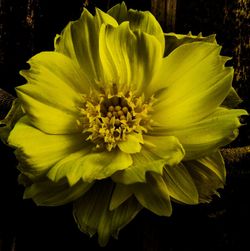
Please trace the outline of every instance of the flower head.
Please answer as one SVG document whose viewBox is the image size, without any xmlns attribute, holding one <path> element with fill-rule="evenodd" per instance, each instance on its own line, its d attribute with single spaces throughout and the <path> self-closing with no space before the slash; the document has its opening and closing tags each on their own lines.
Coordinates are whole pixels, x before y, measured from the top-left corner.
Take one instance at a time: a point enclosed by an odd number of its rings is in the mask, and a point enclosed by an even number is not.
<svg viewBox="0 0 250 251">
<path fill-rule="evenodd" d="M 228 98 L 229 93 L 236 95 L 231 85 L 233 77 L 233 68 L 224 66 L 229 58 L 220 55 L 220 47 L 216 42 L 214 36 L 205 37 L 188 35 L 164 34 L 159 24 L 150 12 L 130 10 L 123 3 L 115 6 L 106 13 L 98 9 L 93 17 L 85 8 L 79 20 L 69 23 L 60 35 L 55 37 L 55 51 L 42 52 L 29 59 L 30 69 L 21 71 L 21 75 L 26 78 L 27 84 L 17 87 L 17 92 L 24 114 L 16 123 L 8 138 L 8 143 L 16 149 L 15 153 L 19 161 L 20 176 L 19 181 L 26 186 L 24 197 L 31 198 L 39 205 L 55 206 L 74 201 L 74 217 L 80 229 L 91 236 L 97 232 L 99 236 L 99 243 L 104 246 L 111 235 L 116 237 L 120 229 L 130 222 L 143 207 L 158 215 L 170 216 L 172 212 L 171 201 L 192 204 L 211 201 L 211 195 L 217 194 L 217 189 L 223 187 L 225 180 L 225 167 L 219 148 L 231 142 L 237 135 L 240 124 L 238 117 L 247 113 L 245 110 L 228 108 Z"/>
</svg>

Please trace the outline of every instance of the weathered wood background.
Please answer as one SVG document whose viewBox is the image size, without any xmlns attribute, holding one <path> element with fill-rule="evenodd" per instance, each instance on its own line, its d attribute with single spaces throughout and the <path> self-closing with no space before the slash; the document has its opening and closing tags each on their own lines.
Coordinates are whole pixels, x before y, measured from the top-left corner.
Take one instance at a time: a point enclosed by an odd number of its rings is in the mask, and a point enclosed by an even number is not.
<svg viewBox="0 0 250 251">
<path fill-rule="evenodd" d="M 190 206 L 174 205 L 174 212 L 171 218 L 157 217 L 146 211 L 139 214 L 136 219 L 120 232 L 119 241 L 111 240 L 107 247 L 99 248 L 95 237 L 90 239 L 78 231 L 71 215 L 71 205 L 54 208 L 36 207 L 32 201 L 22 201 L 23 188 L 17 185 L 17 172 L 15 168 L 16 162 L 12 151 L 0 143 L 0 250 L 14 251 L 65 250 L 73 251 L 92 250 L 143 250 L 147 251 L 206 250 L 250 250 L 250 208 L 249 204 L 250 184 L 249 158 L 244 159 L 237 163 L 227 163 L 228 173 L 227 185 L 221 193 L 221 199 L 216 199 L 209 205 Z M 197 35 L 201 30 L 205 36 L 216 32 L 218 41 L 223 47 L 223 54 L 233 57 L 232 63 L 235 68 L 235 75 L 234 86 L 244 101 L 240 106 L 250 111 L 249 62 L 249 0 L 151 0 L 129 0 L 125 3 L 132 8 L 152 10 L 157 17 L 165 31 L 174 31 L 178 33 L 186 33 L 190 31 Z M 62 30 L 69 20 L 73 20 L 78 18 L 83 7 L 84 0 L 65 1 L 53 0 L 0 0 L 0 87 L 14 95 L 14 87 L 25 82 L 19 75 L 19 70 L 27 67 L 25 62 L 34 54 L 44 50 L 53 50 L 53 37 Z M 120 1 L 110 0 L 90 0 L 84 2 L 92 12 L 96 6 L 104 10 Z M 247 126 L 241 128 L 240 136 L 231 146 L 242 146 L 249 145 L 249 134 L 250 128 L 249 121 Z"/>
</svg>

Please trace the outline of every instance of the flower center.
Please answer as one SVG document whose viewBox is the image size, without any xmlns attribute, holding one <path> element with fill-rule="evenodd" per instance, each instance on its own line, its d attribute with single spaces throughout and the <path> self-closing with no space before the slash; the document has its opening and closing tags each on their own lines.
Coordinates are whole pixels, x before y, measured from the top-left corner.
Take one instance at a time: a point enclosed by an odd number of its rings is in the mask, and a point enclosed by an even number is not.
<svg viewBox="0 0 250 251">
<path fill-rule="evenodd" d="M 100 93 L 82 97 L 84 98 L 84 105 L 80 109 L 83 117 L 78 121 L 83 133 L 88 133 L 89 135 L 86 139 L 93 142 L 97 148 L 106 148 L 109 152 L 116 147 L 119 142 L 127 140 L 127 135 L 131 133 L 143 134 L 145 132 L 150 128 L 150 116 L 149 114 L 152 109 L 152 101 L 148 102 L 144 102 L 144 97 L 137 97 L 129 93 L 125 95 L 121 93 L 113 94 L 100 94 Z"/>
</svg>

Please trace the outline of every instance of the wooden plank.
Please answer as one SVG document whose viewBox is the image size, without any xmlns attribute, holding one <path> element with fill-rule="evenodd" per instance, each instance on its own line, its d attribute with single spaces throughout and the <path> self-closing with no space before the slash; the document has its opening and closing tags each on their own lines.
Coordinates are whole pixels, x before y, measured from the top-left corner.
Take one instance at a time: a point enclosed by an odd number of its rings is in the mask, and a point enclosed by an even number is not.
<svg viewBox="0 0 250 251">
<path fill-rule="evenodd" d="M 177 0 L 151 0 L 151 11 L 157 18 L 162 27 L 165 32 L 174 32 L 175 30 L 176 20 L 176 16 Z"/>
</svg>

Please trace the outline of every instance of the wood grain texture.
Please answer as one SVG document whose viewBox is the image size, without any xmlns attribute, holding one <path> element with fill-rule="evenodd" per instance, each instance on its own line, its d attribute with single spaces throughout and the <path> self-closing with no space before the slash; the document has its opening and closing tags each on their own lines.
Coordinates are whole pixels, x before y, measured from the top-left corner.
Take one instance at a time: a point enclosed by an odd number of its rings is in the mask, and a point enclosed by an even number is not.
<svg viewBox="0 0 250 251">
<path fill-rule="evenodd" d="M 151 10 L 152 12 L 157 18 L 162 27 L 165 32 L 175 32 L 176 16 L 177 0 L 151 0 Z"/>
</svg>

